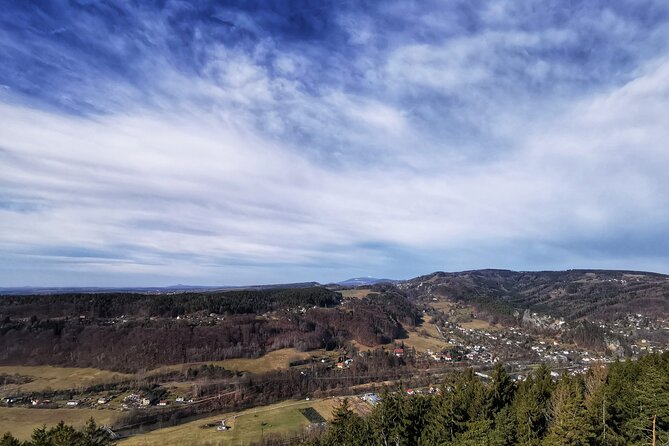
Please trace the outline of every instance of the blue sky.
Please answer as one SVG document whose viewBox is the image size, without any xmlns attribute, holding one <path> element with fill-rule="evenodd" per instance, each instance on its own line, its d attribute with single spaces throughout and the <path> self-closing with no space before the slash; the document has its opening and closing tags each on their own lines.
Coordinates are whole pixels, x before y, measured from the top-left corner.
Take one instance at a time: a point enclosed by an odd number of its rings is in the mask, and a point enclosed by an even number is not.
<svg viewBox="0 0 669 446">
<path fill-rule="evenodd" d="M 669 273 L 669 4 L 665 1 L 342 1 L 136 2 L 4 0 L 0 11 L 0 285 L 100 285 L 239 284 L 337 280 L 360 275 L 405 278 L 433 271 L 492 267 L 524 270 L 582 268 L 640 269 Z"/>
</svg>

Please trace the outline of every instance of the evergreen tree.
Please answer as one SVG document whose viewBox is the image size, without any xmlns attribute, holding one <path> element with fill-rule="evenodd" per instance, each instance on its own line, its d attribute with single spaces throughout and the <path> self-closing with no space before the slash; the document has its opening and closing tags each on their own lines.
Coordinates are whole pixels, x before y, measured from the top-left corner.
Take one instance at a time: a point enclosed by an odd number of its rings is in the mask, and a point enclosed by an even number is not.
<svg viewBox="0 0 669 446">
<path fill-rule="evenodd" d="M 416 395 L 409 398 L 405 398 L 407 403 L 406 417 L 407 415 L 409 422 L 407 429 L 407 440 L 409 445 L 415 445 L 419 444 L 422 435 L 426 428 L 427 422 L 427 416 L 432 410 L 432 405 L 433 399 L 426 396 Z"/>
<path fill-rule="evenodd" d="M 587 446 L 593 436 L 592 429 L 587 420 L 583 397 L 582 388 L 577 378 L 572 378 L 565 374 L 559 382 L 552 394 L 550 402 L 550 414 L 551 422 L 546 436 L 543 442 L 544 446 Z"/>
<path fill-rule="evenodd" d="M 513 407 L 516 417 L 516 444 L 524 446 L 535 446 L 539 444 L 547 428 L 548 404 L 553 387 L 550 370 L 543 364 L 538 367 L 533 376 L 529 376 L 519 387 L 514 400 Z"/>
<path fill-rule="evenodd" d="M 626 427 L 629 432 L 629 438 L 633 443 L 643 444 L 648 442 L 652 435 L 652 429 L 653 419 L 655 416 L 656 422 L 656 432 L 664 433 L 669 429 L 669 374 L 655 366 L 647 366 L 643 371 L 635 386 L 636 393 L 636 397 L 634 405 L 637 413 L 632 417 L 626 425 Z"/>
<path fill-rule="evenodd" d="M 454 402 L 452 386 L 442 385 L 439 394 L 433 397 L 432 407 L 430 412 L 426 416 L 426 420 L 419 444 L 425 446 L 438 444 L 441 442 L 446 442 L 451 440 L 457 431 L 457 426 L 454 413 Z"/>
<path fill-rule="evenodd" d="M 385 392 L 381 395 L 382 400 L 371 413 L 369 423 L 373 438 L 375 444 L 383 445 L 406 446 L 410 444 L 408 441 L 411 419 L 410 419 L 407 399 L 399 391 L 395 393 Z"/>
<path fill-rule="evenodd" d="M 62 421 L 47 431 L 47 442 L 45 446 L 77 446 L 82 445 L 84 439 L 83 435 L 71 426 L 66 424 Z M 41 445 L 32 445 L 35 446 L 43 446 Z"/>
<path fill-rule="evenodd" d="M 511 446 L 515 444 L 516 434 L 516 427 L 514 414 L 510 405 L 507 405 L 500 410 L 496 415 L 494 421 L 494 428 L 490 434 L 490 439 L 489 441 L 491 446 Z"/>
<path fill-rule="evenodd" d="M 611 403 L 613 397 L 610 393 L 607 383 L 608 373 L 609 368 L 601 364 L 589 369 L 584 378 L 585 393 L 584 400 L 587 421 L 592 427 L 594 436 L 592 443 L 596 445 L 621 446 L 625 444 L 624 438 L 615 431 Z"/>
<path fill-rule="evenodd" d="M 464 424 L 470 421 L 480 420 L 486 418 L 486 388 L 474 373 L 473 369 L 468 369 L 466 372 L 462 373 L 456 381 L 453 389 L 454 407 L 454 413 L 456 421 L 460 426 L 459 430 L 465 430 Z"/>
<path fill-rule="evenodd" d="M 3 436 L 0 440 L 0 446 L 21 446 L 21 442 L 14 437 L 8 432 L 3 435 Z"/>
<path fill-rule="evenodd" d="M 473 446 L 488 445 L 490 442 L 489 435 L 492 425 L 492 421 L 488 419 L 481 419 L 483 420 L 470 421 L 465 424 L 465 429 L 455 437 L 452 443 L 439 443 L 444 445 L 463 446 Z"/>
<path fill-rule="evenodd" d="M 488 415 L 492 417 L 504 407 L 510 404 L 515 393 L 515 384 L 502 365 L 498 363 L 494 368 L 491 374 L 491 381 L 488 389 L 486 401 Z"/>
<path fill-rule="evenodd" d="M 335 444 L 345 446 L 354 446 L 363 444 L 368 436 L 368 432 L 365 420 L 353 412 L 350 408 L 348 399 L 344 399 L 341 404 L 333 411 L 333 419 L 327 432 L 325 440 L 325 444 Z"/>
</svg>

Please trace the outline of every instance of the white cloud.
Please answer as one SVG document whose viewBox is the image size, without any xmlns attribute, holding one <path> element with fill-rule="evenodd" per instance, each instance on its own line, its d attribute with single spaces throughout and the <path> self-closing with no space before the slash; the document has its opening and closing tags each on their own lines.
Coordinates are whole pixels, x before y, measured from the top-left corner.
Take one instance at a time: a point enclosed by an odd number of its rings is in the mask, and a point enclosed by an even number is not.
<svg viewBox="0 0 669 446">
<path fill-rule="evenodd" d="M 186 271 L 180 258 L 192 256 L 205 263 L 224 264 L 234 261 L 305 265 L 329 262 L 357 262 L 356 254 L 366 242 L 401 246 L 408 250 L 453 250 L 534 240 L 549 243 L 576 233 L 594 234 L 616 227 L 626 227 L 625 215 L 643 215 L 643 220 L 667 225 L 667 178 L 661 171 L 669 165 L 662 143 L 668 135 L 665 114 L 649 115 L 640 123 L 636 114 L 621 111 L 666 103 L 668 98 L 647 93 L 666 89 L 665 64 L 614 92 L 576 104 L 568 113 L 549 122 L 538 120 L 527 135 L 518 135 L 518 149 L 512 156 L 483 167 L 476 165 L 444 166 L 444 173 L 410 171 L 401 165 L 328 168 L 276 142 L 228 127 L 205 116 L 179 117 L 149 113 L 92 119 L 60 116 L 5 104 L 0 107 L 3 177 L 0 184 L 5 194 L 47 203 L 33 214 L 2 210 L 0 245 L 4 251 L 38 253 L 46 248 L 82 247 L 113 251 L 124 248 L 130 258 L 91 262 L 93 267 L 121 271 Z"/>
<path fill-rule="evenodd" d="M 158 54 L 151 72 L 156 76 L 142 101 L 129 83 L 98 78 L 97 93 L 84 95 L 92 102 L 122 104 L 96 116 L 65 115 L 18 103 L 12 90 L 3 94 L 0 111 L 0 253 L 27 265 L 35 261 L 47 269 L 167 278 L 190 277 L 210 283 L 264 282 L 288 274 L 287 280 L 335 278 L 332 271 L 399 271 L 406 266 L 406 252 L 436 268 L 477 266 L 548 267 L 590 260 L 590 266 L 621 264 L 616 249 L 589 257 L 578 249 L 581 241 L 604 246 L 641 227 L 650 234 L 665 233 L 669 223 L 668 178 L 669 156 L 664 143 L 669 139 L 669 61 L 660 58 L 639 66 L 632 72 L 589 89 L 577 83 L 587 77 L 569 61 L 527 55 L 528 51 L 544 52 L 579 40 L 574 30 L 548 27 L 537 32 L 501 29 L 510 12 L 500 7 L 484 16 L 494 29 L 467 36 L 391 42 L 385 53 L 376 47 L 349 61 L 353 73 L 329 73 L 307 56 L 267 38 L 253 48 L 201 44 L 205 61 L 197 73 L 179 70 Z M 340 17 L 352 44 L 374 43 L 377 31 L 367 18 Z M 657 252 L 628 254 L 633 261 L 659 270 L 667 259 Z M 528 82 L 548 83 L 575 80 L 562 96 L 560 90 L 532 89 Z M 635 30 L 612 15 L 608 21 L 617 34 L 632 36 Z M 11 280 L 8 266 L 0 268 L 0 283 Z M 440 25 L 424 16 L 429 33 Z M 320 268 L 331 270 L 319 277 L 307 276 Z M 108 43 L 122 53 L 123 41 Z M 154 24 L 157 35 L 170 31 Z M 439 263 L 448 254 L 448 264 Z"/>
</svg>

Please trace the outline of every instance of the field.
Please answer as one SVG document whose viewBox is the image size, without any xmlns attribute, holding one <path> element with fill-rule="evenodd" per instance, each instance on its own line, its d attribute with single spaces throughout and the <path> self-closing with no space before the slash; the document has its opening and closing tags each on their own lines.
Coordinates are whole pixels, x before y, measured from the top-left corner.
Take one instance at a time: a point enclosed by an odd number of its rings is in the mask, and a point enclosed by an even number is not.
<svg viewBox="0 0 669 446">
<path fill-rule="evenodd" d="M 254 373 L 260 373 L 272 370 L 285 369 L 289 368 L 290 361 L 300 359 L 307 359 L 313 355 L 308 352 L 301 352 L 293 348 L 287 348 L 270 352 L 258 358 L 239 358 L 220 361 L 213 361 L 198 363 L 190 363 L 161 367 L 153 372 L 169 370 L 185 370 L 191 367 L 204 364 L 213 364 L 235 371 L 244 371 Z"/>
<path fill-rule="evenodd" d="M 412 331 L 412 330 L 407 329 L 409 339 L 403 339 L 402 341 L 406 347 L 413 347 L 419 352 L 424 352 L 429 349 L 434 352 L 450 347 L 450 344 L 443 339 L 436 327 L 432 322 L 432 316 L 425 316 L 423 324 Z"/>
<path fill-rule="evenodd" d="M 445 301 L 441 300 L 439 301 L 434 301 L 430 303 L 430 306 L 435 309 L 435 310 L 445 312 L 443 313 L 448 313 L 450 309 L 454 307 L 456 305 L 455 304 L 449 301 Z"/>
<path fill-rule="evenodd" d="M 13 392 L 26 392 L 52 390 L 71 389 L 85 387 L 93 384 L 131 377 L 131 375 L 90 368 L 73 368 L 46 366 L 0 366 L 0 374 L 13 374 L 30 377 L 33 381 L 23 384 L 9 384 L 0 388 L 0 394 L 7 395 Z"/>
<path fill-rule="evenodd" d="M 311 407 L 326 419 L 331 419 L 333 409 L 339 402 L 338 398 L 308 401 L 288 401 L 268 406 L 251 409 L 237 413 L 232 413 L 206 418 L 178 426 L 162 429 L 120 441 L 119 446 L 172 446 L 188 444 L 215 445 L 239 445 L 254 441 L 260 440 L 262 436 L 288 434 L 292 432 L 298 432 L 310 423 L 307 419 L 299 410 Z M 215 427 L 203 428 L 206 424 L 217 423 L 226 420 L 226 425 L 232 427 L 229 431 L 223 432 L 217 431 Z"/>
<path fill-rule="evenodd" d="M 492 331 L 500 329 L 499 327 L 491 324 L 487 321 L 479 319 L 472 319 L 471 321 L 467 322 L 460 323 L 459 325 L 466 329 L 472 329 Z"/>
<path fill-rule="evenodd" d="M 219 365 L 229 370 L 244 371 L 255 373 L 262 373 L 270 370 L 283 369 L 288 369 L 290 360 L 303 359 L 308 359 L 311 355 L 307 352 L 301 352 L 293 348 L 288 348 L 270 352 L 259 358 L 252 359 L 244 358 L 232 359 L 213 363 Z"/>
<path fill-rule="evenodd" d="M 373 291 L 370 289 L 349 289 L 351 290 L 346 290 L 340 291 L 340 292 L 344 298 L 358 298 L 360 299 L 365 297 L 370 293 Z"/>
<path fill-rule="evenodd" d="M 46 409 L 16 408 L 0 407 L 0 435 L 5 432 L 9 431 L 16 437 L 21 440 L 28 440 L 34 428 L 39 427 L 43 425 L 52 426 L 61 421 L 78 427 L 84 425 L 92 416 L 98 424 L 111 425 L 121 412 L 108 410 L 82 409 Z"/>
<path fill-rule="evenodd" d="M 434 352 L 443 350 L 444 349 L 450 347 L 450 344 L 442 339 L 420 333 L 423 329 L 419 327 L 418 331 L 408 331 L 409 338 L 400 340 L 404 343 L 405 347 L 413 347 L 419 352 L 424 352 L 429 349 Z"/>
</svg>

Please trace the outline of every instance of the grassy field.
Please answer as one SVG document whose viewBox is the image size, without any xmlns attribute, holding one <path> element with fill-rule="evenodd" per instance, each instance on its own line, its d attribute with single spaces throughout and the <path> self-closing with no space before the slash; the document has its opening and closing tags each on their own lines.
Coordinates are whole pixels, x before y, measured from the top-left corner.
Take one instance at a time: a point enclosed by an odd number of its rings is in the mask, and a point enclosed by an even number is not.
<svg viewBox="0 0 669 446">
<path fill-rule="evenodd" d="M 472 329 L 492 331 L 499 330 L 499 327 L 491 324 L 487 321 L 479 319 L 472 319 L 471 321 L 467 322 L 460 323 L 459 325 L 466 329 Z"/>
<path fill-rule="evenodd" d="M 43 425 L 52 426 L 61 421 L 78 427 L 84 425 L 92 416 L 98 424 L 111 425 L 121 412 L 108 410 L 82 409 L 40 409 L 0 407 L 0 435 L 5 432 L 10 432 L 19 439 L 24 440 L 29 439 L 34 428 L 39 427 Z"/>
<path fill-rule="evenodd" d="M 340 291 L 343 297 L 348 298 L 363 298 L 367 296 L 368 294 L 372 292 L 372 290 L 370 289 L 352 289 L 350 290 L 346 290 Z"/>
<path fill-rule="evenodd" d="M 230 370 L 245 371 L 255 373 L 259 373 L 271 370 L 280 369 L 288 369 L 290 360 L 303 359 L 308 359 L 311 355 L 307 352 L 301 352 L 293 348 L 287 348 L 270 352 L 260 358 L 250 359 L 245 358 L 231 359 L 214 363 Z"/>
<path fill-rule="evenodd" d="M 285 369 L 289 368 L 290 361 L 300 359 L 307 359 L 313 355 L 308 352 L 301 352 L 293 348 L 287 348 L 270 352 L 258 358 L 239 358 L 220 361 L 212 361 L 206 362 L 181 364 L 162 367 L 155 371 L 168 370 L 186 370 L 190 367 L 205 364 L 213 364 L 224 367 L 229 370 L 250 372 L 255 373 L 260 373 L 272 370 Z"/>
<path fill-rule="evenodd" d="M 326 419 L 331 419 L 333 408 L 338 404 L 340 400 L 330 399 L 308 401 L 288 401 L 235 413 L 219 415 L 173 427 L 162 429 L 120 441 L 119 446 L 174 446 L 187 444 L 210 445 L 239 445 L 258 440 L 264 435 L 281 435 L 299 431 L 310 423 L 299 410 L 310 406 Z M 203 428 L 206 424 L 219 422 L 225 419 L 227 425 L 232 427 L 230 431 L 220 432 L 213 428 Z"/>
<path fill-rule="evenodd" d="M 419 333 L 422 329 L 419 328 L 419 331 L 408 331 L 409 338 L 401 340 L 404 343 L 405 347 L 413 347 L 419 352 L 424 352 L 429 349 L 434 352 L 443 350 L 444 349 L 450 347 L 450 344 L 443 339 Z"/>
<path fill-rule="evenodd" d="M 90 368 L 73 368 L 46 366 L 0 366 L 0 374 L 15 374 L 32 378 L 33 380 L 29 383 L 17 385 L 12 384 L 0 387 L 0 395 L 6 395 L 13 392 L 30 392 L 35 391 L 69 389 L 84 387 L 94 384 L 104 382 L 108 382 L 118 379 L 131 377 L 131 375 Z"/>
<path fill-rule="evenodd" d="M 447 301 L 434 301 L 430 303 L 431 307 L 438 311 L 443 311 L 441 312 L 447 313 L 449 312 L 451 308 L 453 308 L 455 304 L 451 302 Z"/>
<path fill-rule="evenodd" d="M 410 330 L 406 327 L 409 338 L 403 340 L 405 347 L 413 347 L 419 352 L 424 352 L 429 349 L 434 352 L 450 347 L 450 344 L 443 339 L 436 327 L 432 322 L 432 316 L 425 316 L 422 325 L 418 327 L 414 330 Z"/>
<path fill-rule="evenodd" d="M 429 336 L 439 339 L 443 338 L 442 337 L 437 328 L 434 324 L 432 316 L 425 316 L 422 326 L 418 330 L 419 332 L 423 331 L 423 330 L 427 332 Z"/>
</svg>

